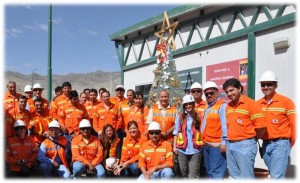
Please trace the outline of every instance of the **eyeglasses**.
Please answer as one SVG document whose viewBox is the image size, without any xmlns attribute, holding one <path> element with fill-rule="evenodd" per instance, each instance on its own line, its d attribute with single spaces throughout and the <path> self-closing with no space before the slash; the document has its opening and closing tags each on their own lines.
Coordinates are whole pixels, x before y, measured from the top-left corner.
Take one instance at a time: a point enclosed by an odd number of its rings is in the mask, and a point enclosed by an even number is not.
<svg viewBox="0 0 300 183">
<path fill-rule="evenodd" d="M 197 91 L 197 93 L 201 93 L 201 90 L 191 90 L 192 93 L 196 93 Z"/>
<path fill-rule="evenodd" d="M 265 86 L 269 87 L 274 86 L 275 83 L 271 82 L 273 83 L 261 83 L 261 87 L 265 87 Z"/>
<path fill-rule="evenodd" d="M 33 89 L 33 91 L 42 91 L 42 89 Z"/>
<path fill-rule="evenodd" d="M 84 128 L 80 128 L 80 130 L 85 131 L 90 131 L 90 128 L 88 127 Z"/>
<path fill-rule="evenodd" d="M 205 93 L 206 98 L 207 97 L 211 95 L 214 95 L 216 93 L 212 91 L 213 92 L 209 92 Z"/>
<path fill-rule="evenodd" d="M 156 131 L 149 131 L 149 134 L 152 135 L 158 135 L 162 132 L 158 131 L 160 132 Z"/>
<path fill-rule="evenodd" d="M 15 127 L 15 131 L 26 129 L 26 127 Z"/>
</svg>

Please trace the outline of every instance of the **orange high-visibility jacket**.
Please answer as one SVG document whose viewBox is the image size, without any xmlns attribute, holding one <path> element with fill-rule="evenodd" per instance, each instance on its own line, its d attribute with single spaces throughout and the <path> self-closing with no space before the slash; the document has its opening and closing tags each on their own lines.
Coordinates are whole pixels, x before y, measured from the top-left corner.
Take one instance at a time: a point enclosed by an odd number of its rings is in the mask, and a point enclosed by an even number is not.
<svg viewBox="0 0 300 183">
<path fill-rule="evenodd" d="M 36 161 L 38 152 L 38 148 L 32 137 L 26 136 L 23 142 L 19 142 L 21 141 L 16 137 L 10 137 L 8 140 L 6 148 L 5 160 L 8 162 L 11 171 L 15 171 L 19 172 L 21 170 L 21 166 L 16 164 L 17 159 L 18 160 L 25 160 L 28 167 L 32 167 L 32 165 L 34 165 Z"/>
<path fill-rule="evenodd" d="M 140 150 L 139 157 L 138 166 L 139 168 L 143 167 L 147 170 L 148 170 L 153 167 L 160 165 L 165 164 L 169 166 L 169 168 L 173 168 L 174 164 L 173 151 L 170 143 L 166 141 L 160 141 L 156 147 L 151 140 L 149 140 L 144 143 L 143 144 Z"/>
<path fill-rule="evenodd" d="M 124 102 L 120 104 L 119 107 L 121 119 L 121 126 L 120 128 L 124 130 L 127 128 L 127 125 L 129 121 L 129 115 L 131 107 L 131 106 L 128 102 L 126 103 Z"/>
<path fill-rule="evenodd" d="M 81 134 L 77 136 L 72 140 L 72 162 L 77 161 L 81 162 L 85 165 L 89 164 L 87 163 L 92 163 L 93 166 L 95 166 L 99 164 L 103 161 L 103 149 L 102 145 L 100 141 L 97 137 L 90 135 L 90 138 L 87 144 L 83 139 L 82 135 Z"/>
<path fill-rule="evenodd" d="M 27 100 L 28 106 L 29 104 L 29 109 L 30 113 L 34 112 L 36 110 L 34 105 L 34 101 L 33 98 L 31 98 Z M 42 97 L 43 103 L 43 108 L 46 110 L 48 110 L 48 100 Z"/>
<path fill-rule="evenodd" d="M 51 106 L 51 110 L 50 112 L 51 116 L 52 116 L 56 119 L 58 119 L 58 110 L 62 107 L 67 103 L 68 100 L 69 102 L 69 97 L 64 94 L 61 95 L 55 98 L 54 104 Z"/>
<path fill-rule="evenodd" d="M 205 108 L 207 107 L 207 105 L 205 101 L 201 100 L 201 102 L 199 103 L 195 102 L 195 111 L 203 117 Z"/>
<path fill-rule="evenodd" d="M 144 133 L 144 131 L 147 131 L 147 127 L 146 123 L 149 111 L 149 110 L 145 105 L 142 113 L 142 109 L 137 107 L 138 106 L 134 105 L 130 108 L 129 115 L 129 119 L 127 123 L 125 123 L 125 127 L 127 130 L 127 126 L 129 121 L 133 121 L 137 122 L 139 131 L 142 133 Z"/>
<path fill-rule="evenodd" d="M 45 146 L 46 150 L 46 157 L 50 158 L 50 159 L 54 160 L 57 154 L 58 154 L 61 160 L 65 167 L 69 169 L 69 167 L 66 156 L 66 150 L 62 147 L 59 145 L 58 144 L 56 149 L 55 147 L 55 143 L 51 141 L 51 140 L 47 138 L 43 142 Z M 62 136 L 59 136 L 57 142 L 64 146 L 64 147 L 68 147 L 67 146 L 68 141 L 66 137 Z"/>
<path fill-rule="evenodd" d="M 123 141 L 122 150 L 121 158 L 121 162 L 123 162 L 123 163 L 129 160 L 130 160 L 131 165 L 132 164 L 138 161 L 139 157 L 139 155 L 140 149 L 142 144 L 148 140 L 147 137 L 144 136 L 139 133 L 139 135 L 136 141 L 135 142 L 129 134 L 128 134 Z"/>
<path fill-rule="evenodd" d="M 159 105 L 154 105 L 152 108 L 153 115 L 153 119 L 152 120 L 157 122 L 159 123 L 161 128 L 161 132 L 164 133 L 168 130 L 175 125 L 175 121 L 177 110 L 176 108 L 172 106 L 173 107 L 168 107 L 166 111 L 165 116 L 163 116 L 158 106 Z M 169 142 L 173 141 L 173 138 L 172 133 L 170 133 L 167 139 Z"/>
<path fill-rule="evenodd" d="M 244 95 L 240 95 L 239 101 L 237 105 L 235 105 L 231 102 L 229 102 L 226 109 L 226 113 L 228 134 L 228 140 L 243 140 L 256 137 L 256 133 L 255 129 L 258 128 L 262 128 L 266 127 L 266 122 L 261 108 L 255 101 L 248 97 Z"/>
<path fill-rule="evenodd" d="M 116 104 L 116 105 L 120 105 L 122 103 L 128 103 L 128 99 L 124 97 L 121 99 L 118 98 L 120 97 L 115 96 L 110 98 L 110 102 Z"/>
<path fill-rule="evenodd" d="M 104 104 L 98 105 L 94 114 L 93 123 L 93 127 L 96 132 L 101 131 L 102 131 L 103 128 L 105 124 L 111 124 L 116 130 L 120 128 L 121 124 L 121 119 L 120 117 L 118 105 L 112 103 L 108 110 L 105 108 Z"/>
<path fill-rule="evenodd" d="M 9 92 L 6 92 L 4 96 L 4 110 L 8 112 L 10 110 L 13 108 L 17 108 L 18 106 L 18 98 L 20 94 L 18 93 L 17 92 L 15 96 L 10 94 Z"/>
<path fill-rule="evenodd" d="M 43 133 L 47 131 L 48 131 L 48 126 L 51 121 L 52 121 L 52 117 L 50 116 L 49 115 L 49 110 L 45 110 L 44 108 L 44 113 L 41 115 L 35 111 L 33 113 L 32 112 L 30 117 L 29 130 L 32 126 L 33 127 L 33 131 L 30 135 L 34 138 L 35 142 L 41 144 L 44 139 L 43 138 Z"/>
<path fill-rule="evenodd" d="M 222 140 L 222 129 L 221 122 L 219 114 L 219 111 L 223 103 L 225 103 L 225 101 L 221 99 L 215 103 L 210 109 L 209 113 L 206 114 L 206 125 L 201 135 L 203 141 L 205 142 L 220 143 Z"/>
<path fill-rule="evenodd" d="M 266 101 L 264 97 L 256 102 L 261 106 L 261 107 L 266 119 L 267 123 L 267 128 L 266 132 L 263 137 L 264 140 L 267 140 L 279 138 L 286 138 L 290 139 L 292 147 L 294 145 L 296 138 L 296 110 L 295 105 L 292 100 L 284 96 L 277 93 L 276 92 L 269 105 Z"/>
<path fill-rule="evenodd" d="M 76 107 L 71 104 L 71 101 L 68 101 L 64 106 L 59 109 L 58 118 L 60 125 L 65 126 L 67 129 L 69 134 L 75 133 L 75 135 L 78 135 L 80 132 L 79 128 L 79 124 L 82 119 L 89 119 L 86 109 L 82 104 L 78 103 L 78 107 L 77 105 Z"/>
<path fill-rule="evenodd" d="M 15 136 L 16 134 L 14 130 L 14 125 L 15 121 L 19 119 L 24 121 L 25 124 L 28 129 L 29 125 L 30 119 L 30 114 L 28 110 L 24 109 L 22 112 L 18 107 L 12 109 L 7 113 L 6 114 L 5 121 L 6 137 L 8 137 Z"/>
<path fill-rule="evenodd" d="M 100 103 L 97 99 L 95 103 L 94 103 L 91 101 L 87 101 L 84 105 L 86 109 L 89 116 L 90 121 L 92 119 L 93 119 L 94 114 L 97 107 L 97 104 L 98 106 L 101 102 Z"/>
</svg>

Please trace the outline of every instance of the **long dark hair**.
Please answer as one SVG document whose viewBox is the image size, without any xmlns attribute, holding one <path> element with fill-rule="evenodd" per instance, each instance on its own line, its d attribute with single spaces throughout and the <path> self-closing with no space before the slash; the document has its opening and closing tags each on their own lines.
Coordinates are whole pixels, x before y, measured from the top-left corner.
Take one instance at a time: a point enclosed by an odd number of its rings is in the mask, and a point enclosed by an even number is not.
<svg viewBox="0 0 300 183">
<path fill-rule="evenodd" d="M 104 157 L 108 157 L 108 153 L 112 142 L 113 143 L 115 142 L 117 138 L 116 133 L 116 131 L 111 124 L 106 124 L 103 128 L 102 132 L 100 136 L 100 140 L 102 144 L 104 152 Z M 105 132 L 107 128 L 110 128 L 108 127 L 112 128 L 113 132 L 113 134 L 111 142 L 110 143 L 110 138 L 107 136 Z"/>
<path fill-rule="evenodd" d="M 143 93 L 139 91 L 136 91 L 135 94 L 135 99 L 139 97 L 137 96 L 141 96 L 142 100 L 143 98 Z M 142 102 L 141 109 L 141 113 L 144 114 L 144 105 L 145 107 L 143 100 Z"/>
<path fill-rule="evenodd" d="M 192 116 L 191 114 L 191 116 L 193 120 L 192 125 L 196 127 L 195 128 L 200 130 L 200 124 L 201 120 L 198 113 L 195 110 L 195 102 L 193 102 Z M 186 113 L 185 112 L 185 104 L 183 104 L 183 111 L 180 115 L 181 119 L 180 123 L 181 121 L 181 125 L 186 118 L 188 114 Z"/>
</svg>

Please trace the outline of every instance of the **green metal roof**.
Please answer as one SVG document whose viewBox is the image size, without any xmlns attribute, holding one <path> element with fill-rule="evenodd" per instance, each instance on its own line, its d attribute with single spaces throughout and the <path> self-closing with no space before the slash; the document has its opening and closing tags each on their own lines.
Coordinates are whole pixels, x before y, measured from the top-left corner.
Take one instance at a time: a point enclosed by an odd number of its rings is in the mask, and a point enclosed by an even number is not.
<svg viewBox="0 0 300 183">
<path fill-rule="evenodd" d="M 161 13 L 161 14 L 145 20 L 141 22 L 128 27 L 124 29 L 114 33 L 110 35 L 110 39 L 112 40 L 116 40 L 118 38 L 122 36 L 128 35 L 128 34 L 133 32 L 150 26 L 156 24 L 163 21 L 163 13 Z M 206 4 L 185 4 L 187 5 L 182 5 L 167 11 L 168 17 L 170 18 L 175 17 L 179 15 L 184 14 L 187 12 L 189 12 L 207 6 Z"/>
</svg>

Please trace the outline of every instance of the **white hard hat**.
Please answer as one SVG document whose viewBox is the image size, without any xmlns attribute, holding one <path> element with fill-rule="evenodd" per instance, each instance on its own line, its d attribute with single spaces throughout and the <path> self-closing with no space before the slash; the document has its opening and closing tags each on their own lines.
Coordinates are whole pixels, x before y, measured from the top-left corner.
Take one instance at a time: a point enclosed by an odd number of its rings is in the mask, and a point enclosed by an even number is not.
<svg viewBox="0 0 300 183">
<path fill-rule="evenodd" d="M 55 120 L 54 120 L 50 122 L 48 126 L 48 128 L 52 128 L 50 127 L 56 128 L 60 128 L 59 122 Z"/>
<path fill-rule="evenodd" d="M 185 95 L 182 100 L 182 104 L 190 103 L 191 102 L 195 102 L 195 100 L 193 96 L 191 95 Z"/>
<path fill-rule="evenodd" d="M 86 119 L 82 119 L 79 124 L 79 128 L 90 127 L 91 127 L 91 125 L 90 121 L 89 121 Z"/>
<path fill-rule="evenodd" d="M 37 83 L 33 85 L 33 89 L 43 89 L 43 86 L 42 88 L 41 84 Z"/>
<path fill-rule="evenodd" d="M 24 88 L 24 92 L 31 92 L 32 90 L 32 86 L 30 85 L 26 85 Z"/>
<path fill-rule="evenodd" d="M 204 85 L 204 90 L 205 90 L 209 88 L 214 88 L 218 89 L 218 87 L 216 83 L 211 81 L 207 81 Z"/>
<path fill-rule="evenodd" d="M 122 85 L 117 85 L 115 89 L 121 88 L 124 89 L 124 86 Z"/>
<path fill-rule="evenodd" d="M 191 91 L 192 89 L 196 89 L 197 88 L 202 89 L 202 85 L 200 83 L 196 82 L 195 82 L 191 85 L 191 89 L 190 87 Z"/>
<path fill-rule="evenodd" d="M 161 130 L 160 125 L 160 124 L 154 121 L 150 123 L 148 127 L 148 131 L 153 130 Z"/>
<path fill-rule="evenodd" d="M 275 73 L 269 70 L 266 70 L 262 75 L 260 79 L 260 82 L 269 81 L 271 81 L 278 82 L 278 81 L 277 77 Z"/>
<path fill-rule="evenodd" d="M 110 157 L 106 159 L 106 164 L 108 167 L 113 168 L 114 165 L 117 161 L 115 157 Z"/>
<path fill-rule="evenodd" d="M 17 127 L 22 127 L 20 126 L 26 127 L 25 123 L 23 122 L 25 121 L 18 119 L 20 120 L 17 120 L 14 124 L 14 128 Z"/>
</svg>

